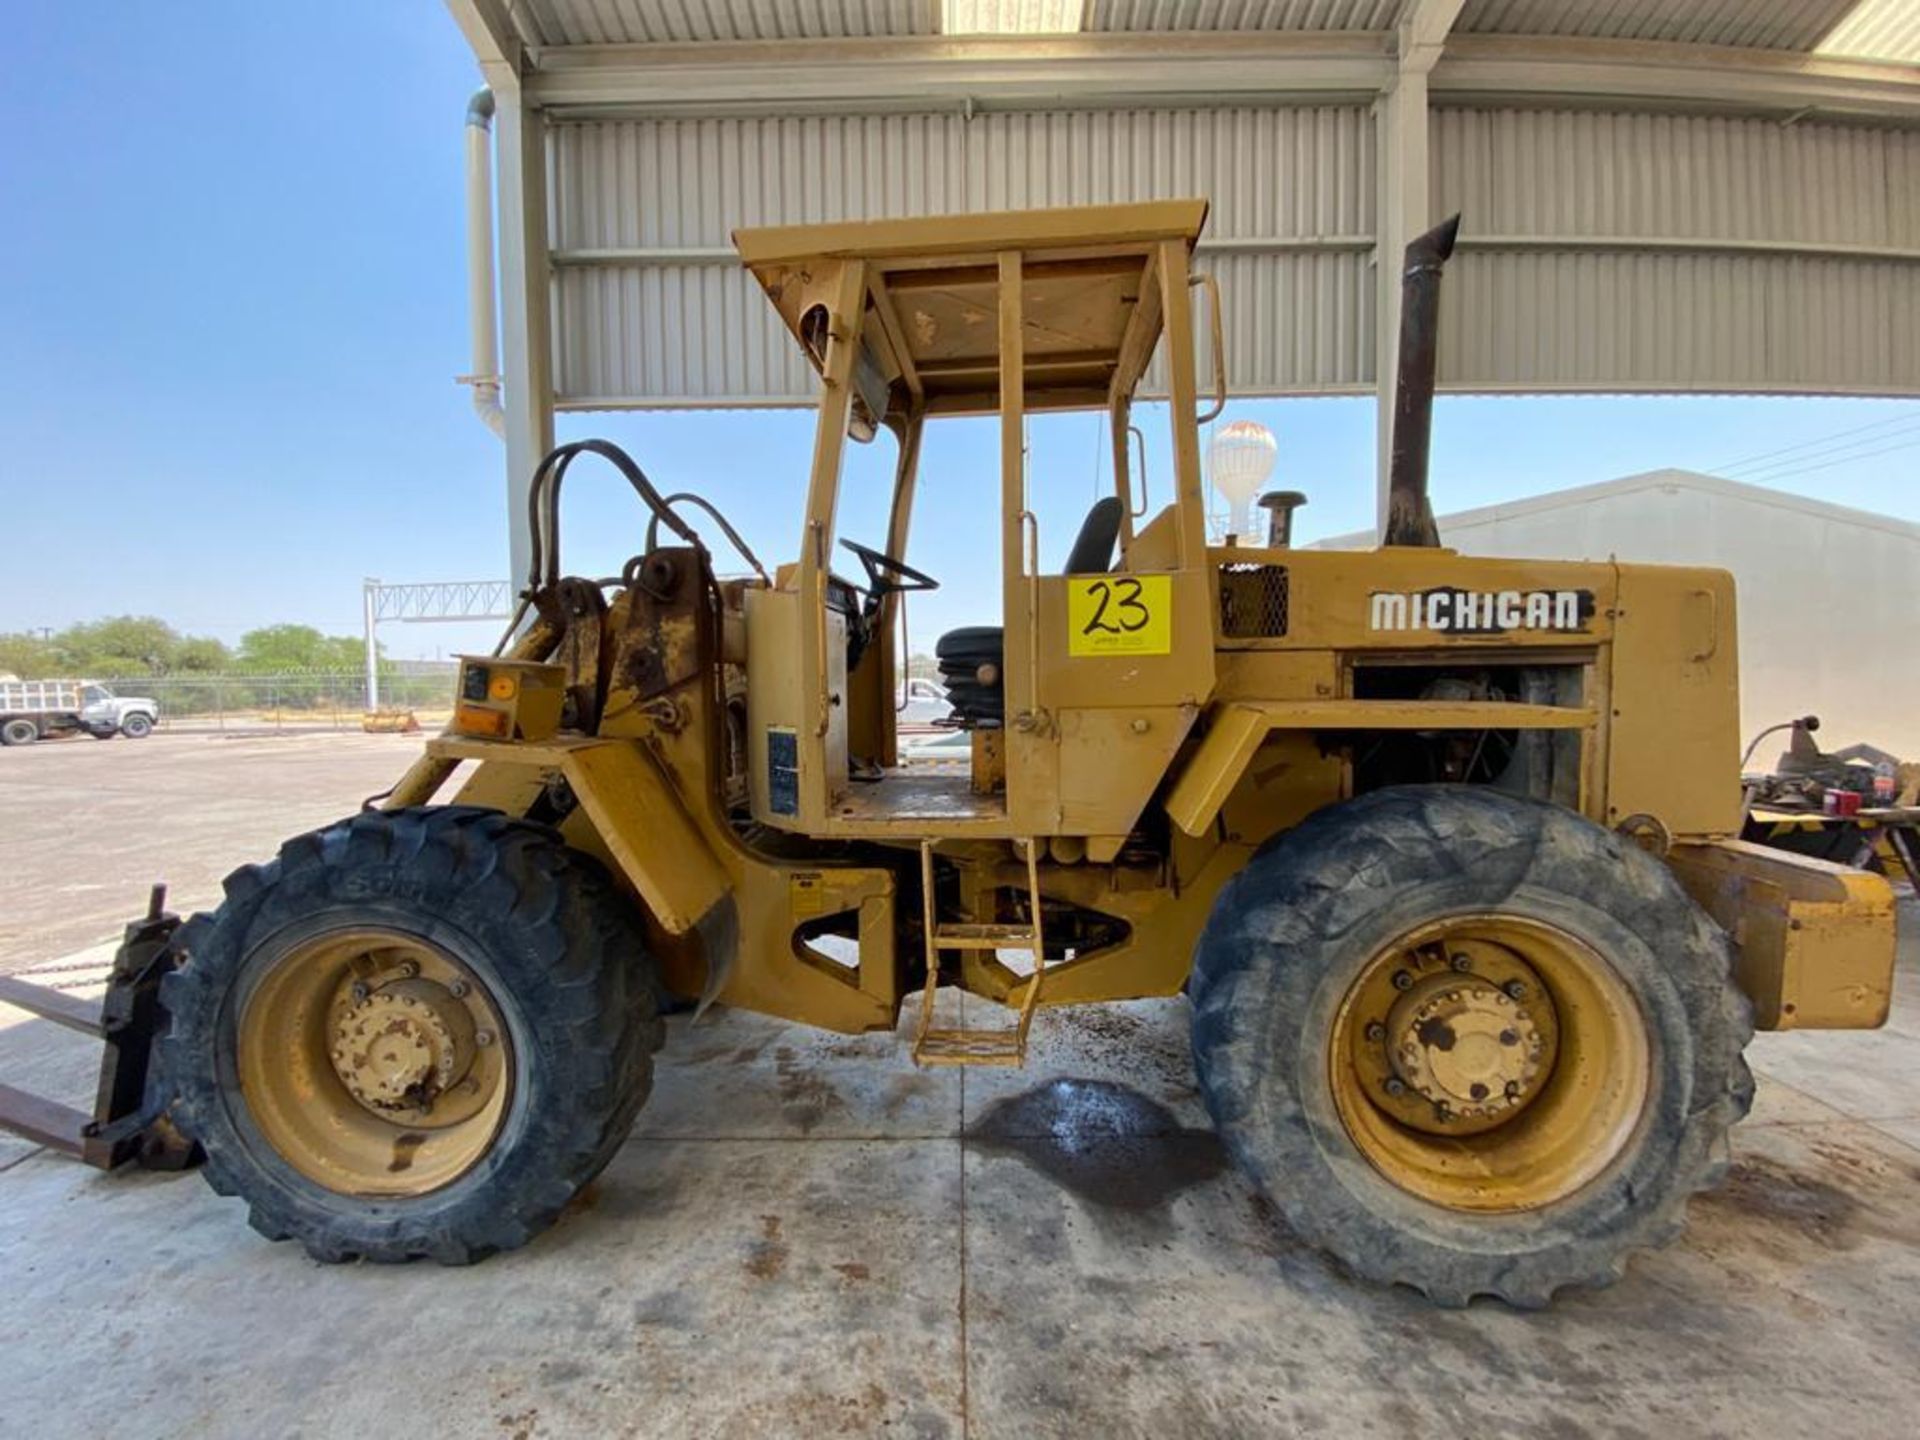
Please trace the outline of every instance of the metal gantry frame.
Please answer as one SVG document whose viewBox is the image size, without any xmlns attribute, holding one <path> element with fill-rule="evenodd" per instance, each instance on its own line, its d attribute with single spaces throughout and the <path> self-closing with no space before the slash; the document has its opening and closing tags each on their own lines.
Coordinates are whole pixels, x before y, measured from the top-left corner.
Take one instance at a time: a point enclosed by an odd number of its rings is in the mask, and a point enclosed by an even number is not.
<svg viewBox="0 0 1920 1440">
<path fill-rule="evenodd" d="M 379 707 L 378 651 L 377 627 L 381 622 L 432 623 L 510 619 L 513 610 L 514 588 L 510 581 L 497 580 L 387 584 L 371 576 L 363 581 L 366 710 L 374 713 Z"/>
</svg>

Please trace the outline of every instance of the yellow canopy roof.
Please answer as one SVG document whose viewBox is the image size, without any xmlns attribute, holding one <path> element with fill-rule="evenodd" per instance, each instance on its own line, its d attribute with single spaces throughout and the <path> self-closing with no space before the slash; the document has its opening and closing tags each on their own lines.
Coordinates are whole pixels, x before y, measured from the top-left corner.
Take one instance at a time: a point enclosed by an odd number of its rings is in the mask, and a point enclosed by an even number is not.
<svg viewBox="0 0 1920 1440">
<path fill-rule="evenodd" d="M 1026 404 L 1030 410 L 1105 404 L 1116 377 L 1129 389 L 1144 369 L 1160 330 L 1160 304 L 1153 266 L 1160 244 L 1177 241 L 1190 251 L 1206 221 L 1207 201 L 1189 200 L 739 230 L 733 235 L 736 248 L 818 370 L 824 360 L 828 313 L 845 265 L 865 265 L 860 389 L 873 417 L 918 397 L 930 414 L 988 411 L 998 406 L 1000 333 L 999 260 L 1010 251 L 1020 256 Z"/>
</svg>

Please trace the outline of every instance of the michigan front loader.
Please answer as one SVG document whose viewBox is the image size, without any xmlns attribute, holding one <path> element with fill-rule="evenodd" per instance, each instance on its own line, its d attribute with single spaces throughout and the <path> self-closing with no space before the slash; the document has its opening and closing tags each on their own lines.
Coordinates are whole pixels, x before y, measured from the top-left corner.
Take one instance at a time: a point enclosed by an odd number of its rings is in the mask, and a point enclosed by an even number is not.
<svg viewBox="0 0 1920 1440">
<path fill-rule="evenodd" d="M 1893 956 L 1893 899 L 1884 879 L 1742 843 L 1733 586 L 1720 570 L 1472 558 L 1440 547 L 1424 484 L 1440 279 L 1451 223 L 1409 247 L 1388 534 L 1372 552 L 1293 550 L 1279 496 L 1268 535 L 1208 536 L 1199 427 L 1225 397 L 1196 395 L 1196 332 L 1221 356 L 1219 307 L 1190 266 L 1208 207 L 1193 201 L 740 231 L 737 251 L 819 379 L 813 454 L 767 484 L 806 482 L 803 525 L 770 573 L 703 500 L 661 494 L 631 458 L 598 441 L 555 449 L 532 483 L 533 570 L 500 652 L 462 661 L 452 723 L 378 803 L 232 874 L 219 910 L 165 929 L 148 1115 L 163 1108 L 259 1230 L 329 1259 L 468 1261 L 529 1242 L 610 1159 L 648 1095 L 666 1007 L 719 1003 L 843 1032 L 907 1027 L 919 1065 L 1019 1065 L 1048 1007 L 1187 993 L 1199 1085 L 1231 1154 L 1297 1233 L 1371 1279 L 1410 1284 L 1445 1305 L 1489 1293 L 1523 1306 L 1618 1277 L 1630 1252 L 1674 1237 L 1691 1194 L 1716 1182 L 1753 1087 L 1741 1052 L 1754 1028 L 1870 1027 L 1886 1016 Z M 975 481 L 997 545 L 997 589 L 977 623 L 939 637 L 936 654 L 969 759 L 954 768 L 902 763 L 896 731 L 903 596 L 939 583 L 908 546 L 920 455 L 956 416 L 996 417 L 1000 466 Z M 1112 482 L 1074 535 L 1042 535 L 1024 439 L 1029 415 L 1080 408 L 1108 417 Z M 635 490 L 634 556 L 615 580 L 568 576 L 557 534 L 561 483 L 581 463 L 613 466 Z M 838 505 L 846 451 L 886 429 L 898 449 L 885 532 L 844 534 Z M 1151 504 L 1129 431 L 1165 426 L 1172 468 Z M 994 1023 L 954 1030 L 936 1020 L 936 989 L 959 986 Z M 1169 404 L 1132 413 L 1153 363 Z"/>
</svg>

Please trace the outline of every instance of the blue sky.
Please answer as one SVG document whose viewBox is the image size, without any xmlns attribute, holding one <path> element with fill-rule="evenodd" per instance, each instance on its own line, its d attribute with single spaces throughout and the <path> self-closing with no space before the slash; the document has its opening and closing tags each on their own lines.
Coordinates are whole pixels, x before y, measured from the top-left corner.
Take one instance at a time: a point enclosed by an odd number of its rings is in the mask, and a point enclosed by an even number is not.
<svg viewBox="0 0 1920 1440">
<path fill-rule="evenodd" d="M 337 0 L 321 7 L 206 0 L 188 5 L 13 0 L 15 61 L 0 98 L 0 484 L 0 631 L 129 611 L 158 613 L 186 630 L 223 636 L 285 619 L 356 632 L 360 581 L 480 578 L 506 571 L 503 458 L 452 378 L 466 369 L 460 119 L 478 74 L 452 20 L 427 0 Z M 1713 471 L 1794 445 L 1809 448 L 1729 474 L 1920 522 L 1920 401 L 1611 398 L 1441 400 L 1435 424 L 1433 492 L 1441 512 L 1669 465 Z M 769 564 L 795 553 L 811 423 L 804 413 L 563 416 L 562 436 L 603 433 L 627 446 L 665 489 L 701 489 L 733 517 Z M 995 438 L 982 422 L 947 422 L 931 432 L 911 558 L 947 584 L 913 611 L 918 634 L 986 616 L 992 605 Z M 1237 403 L 1228 414 L 1264 419 L 1280 436 L 1279 484 L 1309 492 L 1302 539 L 1365 527 L 1372 516 L 1373 417 L 1370 399 Z M 1037 422 L 1029 461 L 1048 555 L 1062 553 L 1097 481 L 1098 420 L 1067 415 Z M 569 568 L 604 575 L 638 545 L 641 522 L 621 484 L 581 473 L 568 498 Z M 850 467 L 842 533 L 879 539 L 887 440 Z M 468 627 L 391 626 L 384 633 L 391 654 L 418 655 L 483 643 Z M 1148 466 L 1162 498 L 1167 473 L 1163 443 Z"/>
</svg>

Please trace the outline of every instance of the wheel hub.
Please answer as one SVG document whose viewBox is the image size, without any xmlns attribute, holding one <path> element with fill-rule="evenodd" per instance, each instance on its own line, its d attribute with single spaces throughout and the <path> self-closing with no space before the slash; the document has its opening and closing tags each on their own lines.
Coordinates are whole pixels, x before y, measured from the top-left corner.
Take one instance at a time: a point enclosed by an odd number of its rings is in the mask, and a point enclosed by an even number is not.
<svg viewBox="0 0 1920 1440">
<path fill-rule="evenodd" d="M 1530 1101 L 1544 1073 L 1545 1035 L 1532 1012 L 1499 987 L 1481 976 L 1448 972 L 1429 976 L 1402 994 L 1387 1018 L 1389 1063 L 1404 1084 L 1434 1107 L 1436 1122 L 1450 1133 L 1470 1133 L 1478 1123 L 1495 1124 Z"/>
<path fill-rule="evenodd" d="M 429 980 L 400 980 L 364 995 L 339 1015 L 332 1032 L 331 1059 L 335 1073 L 351 1095 L 363 1106 L 383 1114 L 430 1110 L 435 1099 L 460 1082 L 472 1062 L 475 1045 L 472 1016 L 446 988 Z"/>
<path fill-rule="evenodd" d="M 1332 1098 L 1347 1136 L 1375 1170 L 1412 1196 L 1467 1213 L 1508 1213 L 1536 1209 L 1573 1193 L 1603 1171 L 1626 1145 L 1647 1102 L 1650 1082 L 1648 1034 L 1635 997 L 1609 960 L 1582 938 L 1542 919 L 1503 912 L 1469 912 L 1435 919 L 1387 943 L 1358 969 L 1334 1018 L 1329 1055 Z"/>
</svg>

